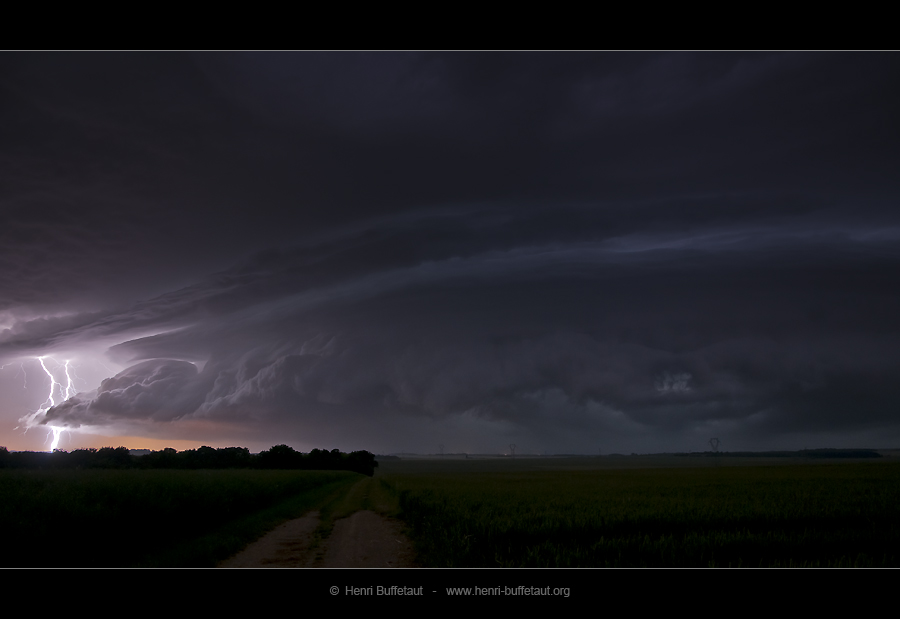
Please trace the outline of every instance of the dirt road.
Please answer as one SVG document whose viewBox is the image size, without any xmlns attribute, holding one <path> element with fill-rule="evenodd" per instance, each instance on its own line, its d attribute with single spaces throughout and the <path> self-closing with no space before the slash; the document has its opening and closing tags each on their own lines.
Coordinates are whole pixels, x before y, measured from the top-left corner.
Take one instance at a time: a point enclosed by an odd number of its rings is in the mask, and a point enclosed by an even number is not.
<svg viewBox="0 0 900 619">
<path fill-rule="evenodd" d="M 416 567 L 412 544 L 401 532 L 402 526 L 399 522 L 386 518 L 368 510 L 363 510 L 334 522 L 334 527 L 329 537 L 318 544 L 314 544 L 314 533 L 319 523 L 319 512 L 311 512 L 304 517 L 286 522 L 255 542 L 233 557 L 220 563 L 218 567 L 239 568 L 287 568 L 310 567 L 339 568 L 371 568 Z"/>
</svg>

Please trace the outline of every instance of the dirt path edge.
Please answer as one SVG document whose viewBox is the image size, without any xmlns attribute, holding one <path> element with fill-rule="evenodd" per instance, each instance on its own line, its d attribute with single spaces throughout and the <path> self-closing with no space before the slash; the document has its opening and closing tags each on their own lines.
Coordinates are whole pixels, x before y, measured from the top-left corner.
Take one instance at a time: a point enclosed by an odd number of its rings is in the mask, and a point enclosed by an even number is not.
<svg viewBox="0 0 900 619">
<path fill-rule="evenodd" d="M 217 567 L 230 568 L 390 568 L 417 567 L 413 545 L 402 532 L 403 526 L 401 522 L 387 518 L 369 510 L 362 510 L 335 521 L 331 534 L 318 547 L 314 547 L 314 534 L 319 522 L 319 513 L 315 511 L 280 525 L 236 555 L 220 563 Z"/>
</svg>

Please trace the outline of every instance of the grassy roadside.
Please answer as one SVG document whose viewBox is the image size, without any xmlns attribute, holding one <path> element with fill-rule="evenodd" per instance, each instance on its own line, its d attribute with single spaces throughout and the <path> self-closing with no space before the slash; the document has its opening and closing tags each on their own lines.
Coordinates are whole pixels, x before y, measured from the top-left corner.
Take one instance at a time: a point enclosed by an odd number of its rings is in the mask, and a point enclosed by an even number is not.
<svg viewBox="0 0 900 619">
<path fill-rule="evenodd" d="M 355 476 L 318 487 L 311 491 L 294 496 L 276 505 L 230 523 L 201 537 L 187 541 L 163 552 L 151 556 L 140 562 L 136 567 L 214 567 L 220 562 L 236 554 L 248 545 L 283 523 L 317 509 L 322 510 L 342 497 L 357 481 Z M 314 548 L 323 538 L 319 525 L 315 534 Z"/>
<path fill-rule="evenodd" d="M 320 521 L 314 533 L 310 550 L 315 553 L 332 532 L 335 521 L 362 510 L 370 510 L 387 517 L 395 517 L 400 513 L 399 498 L 382 480 L 354 475 L 337 482 L 322 486 L 313 491 L 295 496 L 279 504 L 229 524 L 215 531 L 148 558 L 139 565 L 143 567 L 213 567 L 287 520 L 298 517 L 313 510 L 318 510 Z"/>
<path fill-rule="evenodd" d="M 5 540 L 0 567 L 210 567 L 284 521 L 336 500 L 363 476 L 347 471 L 258 471 L 236 470 L 162 471 L 108 471 L 88 470 L 80 471 L 0 471 L 0 528 L 17 532 Z"/>
</svg>

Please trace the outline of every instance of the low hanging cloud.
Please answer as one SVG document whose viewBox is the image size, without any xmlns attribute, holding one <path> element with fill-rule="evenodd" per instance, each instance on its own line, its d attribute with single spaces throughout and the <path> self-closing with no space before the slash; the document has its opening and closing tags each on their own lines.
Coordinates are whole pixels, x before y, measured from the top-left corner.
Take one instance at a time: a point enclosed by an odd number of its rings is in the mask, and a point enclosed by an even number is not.
<svg viewBox="0 0 900 619">
<path fill-rule="evenodd" d="M 502 278 L 483 271 L 469 278 L 461 266 L 413 269 L 298 294 L 291 286 L 260 301 L 231 304 L 232 309 L 166 334 L 132 340 L 114 348 L 118 357 L 136 359 L 151 357 L 104 381 L 94 395 L 84 394 L 48 411 L 44 424 L 69 428 L 143 424 L 153 433 L 191 421 L 222 423 L 254 432 L 260 428 L 292 428 L 315 435 L 329 425 L 375 427 L 392 419 L 482 419 L 551 443 L 577 440 L 572 427 L 583 427 L 583 436 L 624 434 L 684 436 L 719 423 L 730 423 L 736 432 L 794 431 L 815 407 L 819 426 L 837 428 L 856 423 L 834 409 L 860 390 L 853 378 L 900 365 L 897 343 L 857 333 L 849 336 L 824 329 L 800 337 L 789 330 L 797 299 L 783 298 L 750 314 L 742 313 L 740 298 L 728 305 L 732 313 L 718 337 L 705 316 L 692 316 L 693 289 L 673 287 L 669 269 L 629 278 L 607 278 L 605 263 L 585 263 L 595 270 L 567 283 L 551 276 L 556 258 L 550 256 L 549 267 L 510 283 L 506 266 Z M 899 399 L 887 383 L 869 382 L 883 403 L 861 414 L 876 420 Z M 161 356 L 182 349 L 205 358 L 198 364 Z M 734 339 L 734 324 L 752 316 L 751 335 Z M 670 333 L 675 326 L 705 335 L 672 340 Z M 667 306 L 644 303 L 654 292 L 667 295 Z M 639 283 L 644 293 L 629 300 L 627 290 Z M 397 447 L 387 435 L 376 440 L 387 448 Z M 589 281 L 597 288 L 593 295 L 582 290 Z M 231 283 L 227 294 L 243 297 Z M 572 297 L 589 306 L 571 307 Z M 744 285 L 761 286 L 749 278 Z M 249 288 L 259 290 L 258 279 Z"/>
<path fill-rule="evenodd" d="M 889 54 L 481 54 L 48 54 L 0 54 L 0 110 L 11 122 L 0 151 L 4 224 L 0 229 L 0 369 L 5 372 L 0 418 L 42 418 L 44 426 L 106 430 L 124 435 L 268 442 L 334 440 L 342 447 L 420 451 L 440 442 L 459 449 L 515 444 L 545 449 L 630 451 L 705 448 L 713 435 L 727 448 L 804 444 L 796 437 L 900 437 L 898 409 L 900 228 L 897 213 L 897 56 Z M 39 415 L 32 406 L 47 397 L 46 373 L 22 386 L 27 359 L 91 359 L 91 388 Z"/>
<path fill-rule="evenodd" d="M 135 365 L 112 377 L 105 379 L 95 391 L 78 395 L 50 409 L 40 424 L 74 429 L 83 426 L 113 426 L 120 421 L 142 421 L 165 422 L 172 421 L 193 413 L 202 401 L 204 394 L 203 380 L 199 380 L 197 368 L 189 362 L 165 359 L 146 361 Z"/>
</svg>

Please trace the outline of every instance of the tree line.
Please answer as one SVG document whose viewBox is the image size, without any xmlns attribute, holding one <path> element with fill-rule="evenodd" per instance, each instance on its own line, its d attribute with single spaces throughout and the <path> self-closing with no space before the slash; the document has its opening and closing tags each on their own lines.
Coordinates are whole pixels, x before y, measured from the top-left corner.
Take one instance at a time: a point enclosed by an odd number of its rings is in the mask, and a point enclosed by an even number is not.
<svg viewBox="0 0 900 619">
<path fill-rule="evenodd" d="M 367 451 L 342 452 L 337 449 L 327 450 L 315 449 L 305 454 L 283 444 L 252 455 L 246 447 L 213 448 L 206 446 L 195 449 L 180 451 L 168 448 L 143 455 L 131 455 L 126 447 L 85 448 L 69 452 L 57 449 L 52 452 L 9 452 L 6 447 L 0 447 L 0 468 L 17 469 L 228 469 L 232 468 L 251 469 L 349 470 L 371 476 L 378 465 L 373 454 Z"/>
</svg>

